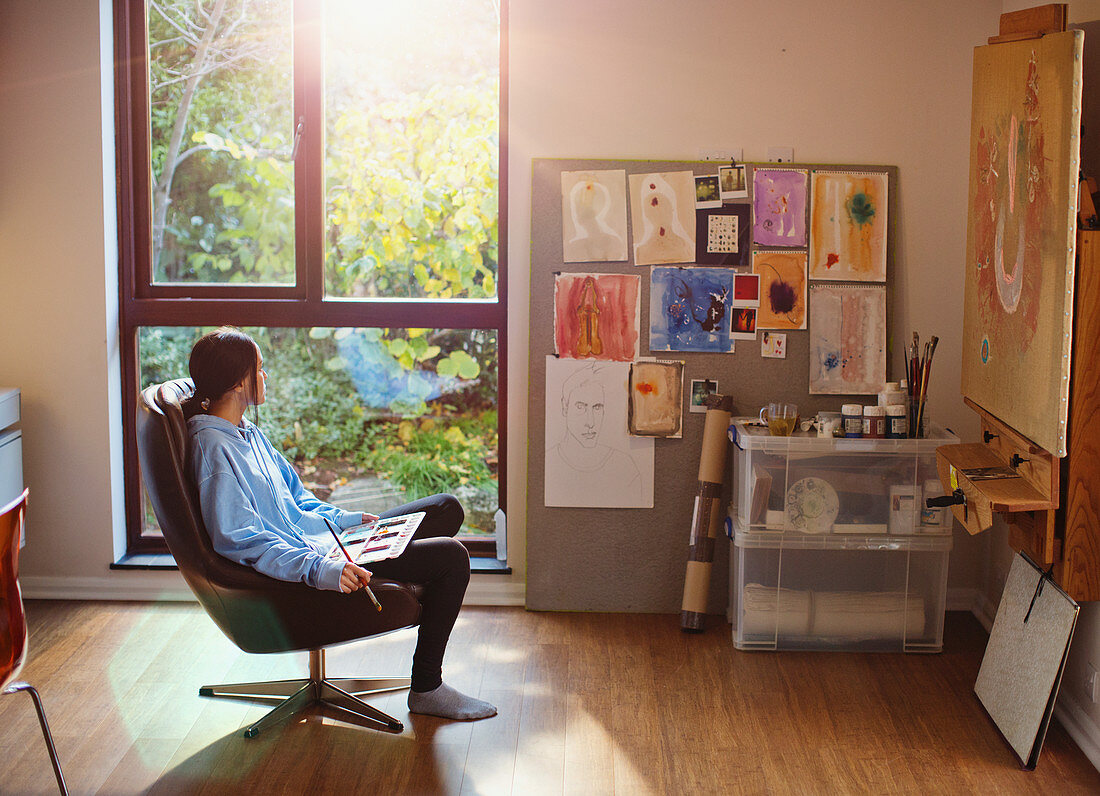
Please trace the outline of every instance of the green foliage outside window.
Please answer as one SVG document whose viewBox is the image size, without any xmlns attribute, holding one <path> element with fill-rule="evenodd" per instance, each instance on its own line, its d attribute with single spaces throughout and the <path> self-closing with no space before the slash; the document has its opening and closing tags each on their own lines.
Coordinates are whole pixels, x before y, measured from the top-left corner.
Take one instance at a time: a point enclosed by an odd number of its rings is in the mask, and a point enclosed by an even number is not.
<svg viewBox="0 0 1100 796">
<path fill-rule="evenodd" d="M 291 0 L 149 0 L 150 92 L 154 280 L 159 282 L 291 284 L 295 269 L 295 191 Z M 484 69 L 467 65 L 457 81 L 397 89 L 365 84 L 361 75 L 343 75 L 335 96 L 327 97 L 325 181 L 325 278 L 327 295 L 350 298 L 494 298 L 497 293 L 498 233 L 498 81 Z M 262 420 L 273 443 L 298 463 L 338 459 L 348 471 L 370 468 L 405 486 L 411 497 L 464 483 L 495 491 L 496 427 L 496 342 L 491 332 L 402 329 L 317 329 L 251 330 L 267 356 L 272 380 Z M 143 329 L 140 346 L 143 384 L 183 376 L 195 329 Z M 461 16 L 467 7 L 457 2 L 442 4 Z M 371 394 L 380 373 L 388 390 Z M 425 75 L 446 72 L 424 62 Z M 430 57 L 450 59 L 441 49 Z M 466 0 L 472 9 L 484 0 Z"/>
</svg>

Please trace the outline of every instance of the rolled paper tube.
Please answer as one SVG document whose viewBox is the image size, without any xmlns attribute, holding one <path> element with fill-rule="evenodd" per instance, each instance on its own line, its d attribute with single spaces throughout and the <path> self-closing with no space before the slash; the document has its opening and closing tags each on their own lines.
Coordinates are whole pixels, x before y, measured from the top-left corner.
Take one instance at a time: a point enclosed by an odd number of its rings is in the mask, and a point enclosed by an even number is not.
<svg viewBox="0 0 1100 796">
<path fill-rule="evenodd" d="M 681 628 L 686 632 L 700 632 L 704 626 L 715 539 L 724 519 L 719 503 L 726 470 L 725 462 L 728 445 L 727 431 L 732 413 L 732 400 L 730 396 L 710 395 L 706 400 L 707 410 L 700 457 L 698 494 L 695 500 L 691 529 L 690 544 L 681 615 Z"/>
</svg>

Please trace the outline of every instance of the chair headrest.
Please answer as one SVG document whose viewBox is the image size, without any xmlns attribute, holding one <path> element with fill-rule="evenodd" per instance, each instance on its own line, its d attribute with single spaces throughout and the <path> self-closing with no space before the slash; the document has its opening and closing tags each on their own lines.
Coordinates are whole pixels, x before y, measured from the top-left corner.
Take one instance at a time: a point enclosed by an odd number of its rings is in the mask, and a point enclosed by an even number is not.
<svg viewBox="0 0 1100 796">
<path fill-rule="evenodd" d="M 161 384 L 155 390 L 153 402 L 166 418 L 168 431 L 172 438 L 172 447 L 176 454 L 181 465 L 185 465 L 189 444 L 189 436 L 182 403 L 194 393 L 194 383 L 189 379 L 179 379 Z"/>
</svg>

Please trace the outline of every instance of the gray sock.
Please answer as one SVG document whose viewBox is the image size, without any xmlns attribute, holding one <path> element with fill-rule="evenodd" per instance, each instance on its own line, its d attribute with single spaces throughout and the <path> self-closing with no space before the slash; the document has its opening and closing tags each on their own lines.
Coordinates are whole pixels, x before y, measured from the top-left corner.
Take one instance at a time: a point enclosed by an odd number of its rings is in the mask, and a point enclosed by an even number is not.
<svg viewBox="0 0 1100 796">
<path fill-rule="evenodd" d="M 483 719 L 497 714 L 496 707 L 487 702 L 465 695 L 444 683 L 435 689 L 427 692 L 410 691 L 408 697 L 408 705 L 410 712 L 437 716 L 450 719 L 464 720 Z"/>
</svg>

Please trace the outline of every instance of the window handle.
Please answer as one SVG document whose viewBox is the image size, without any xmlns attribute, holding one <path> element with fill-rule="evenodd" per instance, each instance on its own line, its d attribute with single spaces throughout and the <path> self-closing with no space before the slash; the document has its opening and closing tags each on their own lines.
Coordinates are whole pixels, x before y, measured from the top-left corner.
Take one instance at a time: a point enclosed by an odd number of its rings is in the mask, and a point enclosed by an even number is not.
<svg viewBox="0 0 1100 796">
<path fill-rule="evenodd" d="M 304 116 L 299 116 L 295 129 L 291 155 L 290 157 L 291 161 L 296 161 L 298 154 L 302 135 L 304 131 L 305 123 Z"/>
</svg>

